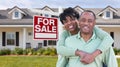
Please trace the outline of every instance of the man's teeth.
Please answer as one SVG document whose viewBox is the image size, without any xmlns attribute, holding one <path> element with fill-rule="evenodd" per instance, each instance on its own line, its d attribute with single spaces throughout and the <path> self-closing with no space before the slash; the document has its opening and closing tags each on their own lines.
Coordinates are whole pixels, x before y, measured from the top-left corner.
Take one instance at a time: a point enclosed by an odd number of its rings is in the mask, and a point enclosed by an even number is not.
<svg viewBox="0 0 120 67">
<path fill-rule="evenodd" d="M 84 28 L 86 29 L 89 28 L 85 26 Z"/>
<path fill-rule="evenodd" d="M 82 28 L 84 28 L 84 29 L 88 30 L 90 28 L 86 26 Z"/>
</svg>

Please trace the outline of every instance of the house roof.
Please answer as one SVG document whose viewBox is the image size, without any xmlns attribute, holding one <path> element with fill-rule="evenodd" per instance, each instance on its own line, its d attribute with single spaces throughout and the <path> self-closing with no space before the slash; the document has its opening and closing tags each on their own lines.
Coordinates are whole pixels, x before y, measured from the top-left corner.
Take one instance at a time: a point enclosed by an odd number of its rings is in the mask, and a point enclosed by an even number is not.
<svg viewBox="0 0 120 67">
<path fill-rule="evenodd" d="M 11 9 L 10 10 L 8 13 L 9 14 L 16 10 L 17 10 L 23 14 L 26 15 L 26 12 L 25 12 L 20 8 L 16 6 L 15 6 Z"/>
<path fill-rule="evenodd" d="M 99 15 L 103 13 L 104 11 L 109 9 L 110 10 L 116 13 L 117 13 L 117 10 L 114 8 L 110 6 L 107 6 L 107 7 L 101 10 L 98 14 Z"/>
<path fill-rule="evenodd" d="M 84 9 L 77 5 L 78 6 L 73 7 L 75 8 L 73 9 L 78 8 L 82 10 L 84 10 Z"/>
<path fill-rule="evenodd" d="M 33 19 L 20 19 L 16 20 L 6 19 L 0 19 L 0 25 L 33 25 Z"/>
<path fill-rule="evenodd" d="M 20 8 L 15 6 L 15 7 L 4 10 L 0 10 L 0 25 L 32 25 L 33 23 L 33 16 L 36 15 L 34 12 L 30 11 L 30 9 L 24 8 Z M 92 11 L 96 14 L 97 20 L 96 20 L 98 25 L 118 25 L 119 24 L 120 26 L 120 8 L 114 8 L 109 6 L 105 8 L 81 8 L 80 6 L 77 6 L 73 8 L 77 8 L 76 7 L 81 9 L 84 10 L 91 10 Z M 109 19 L 108 21 L 108 19 L 104 19 L 98 16 L 97 14 L 105 10 L 105 9 L 109 8 L 110 8 L 114 10 L 115 11 L 117 11 L 117 13 L 114 17 L 113 19 Z M 13 10 L 14 8 L 18 8 L 18 9 L 26 14 L 26 15 L 21 18 L 23 19 L 16 19 L 18 20 L 12 19 L 9 17 L 9 12 Z M 34 9 L 42 10 L 46 8 L 51 10 L 52 11 L 57 13 L 58 12 L 58 8 L 51 8 L 47 6 L 46 6 L 42 8 L 36 8 Z M 63 10 L 65 9 L 64 7 Z"/>
<path fill-rule="evenodd" d="M 53 11 L 53 12 L 55 11 L 51 8 L 47 6 L 45 6 L 40 10 L 44 10 Z"/>
</svg>

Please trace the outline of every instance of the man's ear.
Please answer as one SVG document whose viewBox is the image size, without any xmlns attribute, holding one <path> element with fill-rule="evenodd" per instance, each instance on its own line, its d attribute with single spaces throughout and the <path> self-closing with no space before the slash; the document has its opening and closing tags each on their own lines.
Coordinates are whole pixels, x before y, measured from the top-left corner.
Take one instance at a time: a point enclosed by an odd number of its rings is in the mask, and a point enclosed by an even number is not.
<svg viewBox="0 0 120 67">
<path fill-rule="evenodd" d="M 94 25 L 96 25 L 96 21 L 95 20 Z"/>
</svg>

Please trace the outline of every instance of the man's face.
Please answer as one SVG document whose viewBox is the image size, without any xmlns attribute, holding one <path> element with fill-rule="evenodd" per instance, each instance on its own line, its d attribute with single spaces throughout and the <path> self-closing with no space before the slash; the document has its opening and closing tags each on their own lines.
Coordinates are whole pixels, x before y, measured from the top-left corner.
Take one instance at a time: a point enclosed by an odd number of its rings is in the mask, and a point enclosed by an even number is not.
<svg viewBox="0 0 120 67">
<path fill-rule="evenodd" d="M 95 21 L 94 15 L 90 12 L 84 12 L 81 16 L 79 20 L 79 25 L 81 33 L 88 34 L 92 33 L 93 31 L 94 26 L 96 22 Z"/>
<path fill-rule="evenodd" d="M 64 28 L 68 31 L 72 32 L 76 30 L 78 21 L 77 19 L 67 16 L 66 19 L 67 20 L 63 20 L 64 26 Z"/>
</svg>

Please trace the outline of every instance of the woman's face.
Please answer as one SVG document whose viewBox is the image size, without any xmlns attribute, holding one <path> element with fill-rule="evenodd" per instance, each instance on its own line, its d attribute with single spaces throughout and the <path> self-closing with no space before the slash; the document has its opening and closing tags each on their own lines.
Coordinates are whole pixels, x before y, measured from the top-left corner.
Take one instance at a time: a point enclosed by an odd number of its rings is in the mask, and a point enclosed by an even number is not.
<svg viewBox="0 0 120 67">
<path fill-rule="evenodd" d="M 65 21 L 64 19 L 63 21 L 65 30 L 70 31 L 68 32 L 72 32 L 76 31 L 77 27 L 78 28 L 77 22 L 78 24 L 78 20 L 75 18 L 67 16 Z"/>
</svg>

